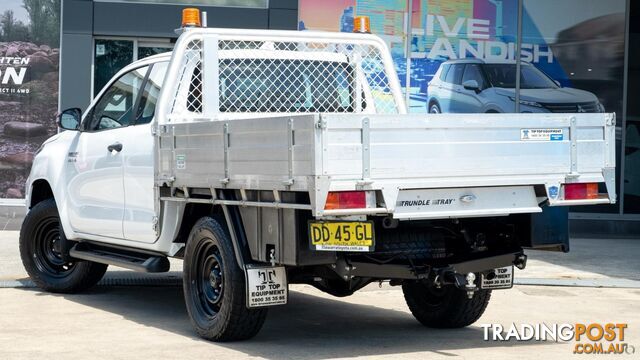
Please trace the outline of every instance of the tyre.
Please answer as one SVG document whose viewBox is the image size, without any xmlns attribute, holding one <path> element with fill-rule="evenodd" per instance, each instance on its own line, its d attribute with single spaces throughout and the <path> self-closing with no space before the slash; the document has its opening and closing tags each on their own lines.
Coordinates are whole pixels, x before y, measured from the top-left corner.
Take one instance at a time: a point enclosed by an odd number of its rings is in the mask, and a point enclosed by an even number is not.
<svg viewBox="0 0 640 360">
<path fill-rule="evenodd" d="M 213 341 L 232 341 L 248 339 L 256 335 L 264 323 L 267 313 L 267 309 L 247 309 L 246 304 L 246 295 L 245 276 L 236 259 L 231 241 L 226 232 L 217 221 L 209 217 L 204 217 L 196 222 L 189 236 L 185 249 L 183 265 L 183 288 L 187 310 L 192 324 L 200 337 Z"/>
<path fill-rule="evenodd" d="M 96 284 L 103 276 L 107 268 L 107 265 L 86 261 L 66 261 L 61 254 L 61 239 L 64 235 L 61 227 L 57 207 L 54 199 L 48 199 L 37 204 L 27 213 L 20 232 L 19 247 L 22 263 L 34 283 L 40 288 L 47 291 L 59 293 L 73 293 L 85 290 Z"/>
<path fill-rule="evenodd" d="M 438 104 L 436 103 L 434 103 L 430 105 L 429 109 L 429 113 L 434 114 L 440 114 L 441 112 L 441 110 Z"/>
<path fill-rule="evenodd" d="M 470 300 L 465 292 L 451 285 L 444 286 L 439 289 L 433 286 L 418 282 L 405 282 L 402 287 L 406 303 L 414 316 L 419 322 L 428 327 L 437 328 L 461 328 L 472 324 L 479 319 L 484 312 L 489 302 L 491 290 L 478 290 Z"/>
</svg>

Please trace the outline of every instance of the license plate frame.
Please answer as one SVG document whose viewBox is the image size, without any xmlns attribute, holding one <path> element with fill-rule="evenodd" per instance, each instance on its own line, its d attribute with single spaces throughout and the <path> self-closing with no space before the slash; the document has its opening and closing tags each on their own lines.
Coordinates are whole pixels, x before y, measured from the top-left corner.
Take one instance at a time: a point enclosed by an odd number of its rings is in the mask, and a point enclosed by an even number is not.
<svg viewBox="0 0 640 360">
<path fill-rule="evenodd" d="M 514 271 L 514 265 L 503 267 L 495 269 L 487 274 L 483 273 L 481 274 L 480 285 L 480 289 L 494 290 L 501 289 L 510 289 L 513 287 Z M 487 275 L 493 273 L 496 275 L 492 279 L 488 279 Z"/>
<path fill-rule="evenodd" d="M 308 229 L 309 243 L 312 250 L 319 251 L 358 252 L 371 252 L 375 250 L 375 229 L 373 221 L 318 221 L 310 220 L 308 223 Z M 342 239 L 343 234 L 347 234 L 349 238 L 345 240 Z M 332 228 L 338 229 L 332 232 Z M 364 237 L 361 239 L 357 238 L 360 236 Z M 347 243 L 340 243 L 344 240 Z M 313 230 L 319 228 L 321 230 Z M 334 237 L 339 234 L 339 237 Z"/>
</svg>

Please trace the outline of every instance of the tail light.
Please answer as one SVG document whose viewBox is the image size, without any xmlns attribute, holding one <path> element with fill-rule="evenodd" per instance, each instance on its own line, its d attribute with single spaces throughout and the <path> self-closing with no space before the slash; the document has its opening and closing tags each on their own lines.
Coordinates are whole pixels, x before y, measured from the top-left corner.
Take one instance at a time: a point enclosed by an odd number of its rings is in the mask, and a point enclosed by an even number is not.
<svg viewBox="0 0 640 360">
<path fill-rule="evenodd" d="M 598 198 L 599 193 L 598 190 L 598 183 L 573 183 L 569 184 L 564 184 L 564 196 L 565 200 L 573 200 L 594 199 Z"/>
<path fill-rule="evenodd" d="M 327 198 L 325 206 L 325 210 L 348 209 L 361 209 L 367 207 L 367 196 L 366 191 L 342 191 L 338 192 L 329 192 Z"/>
</svg>

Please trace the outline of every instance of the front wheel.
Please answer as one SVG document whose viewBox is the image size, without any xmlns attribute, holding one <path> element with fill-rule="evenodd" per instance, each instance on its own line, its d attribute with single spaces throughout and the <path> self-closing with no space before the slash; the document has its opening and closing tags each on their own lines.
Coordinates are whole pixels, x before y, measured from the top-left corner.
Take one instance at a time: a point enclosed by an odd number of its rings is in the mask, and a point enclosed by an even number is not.
<svg viewBox="0 0 640 360">
<path fill-rule="evenodd" d="M 429 108 L 429 113 L 434 114 L 440 114 L 442 112 L 439 105 L 437 103 L 433 103 Z"/>
<path fill-rule="evenodd" d="M 248 339 L 256 335 L 261 328 L 266 318 L 267 309 L 247 309 L 246 304 L 246 288 L 244 271 L 240 268 L 234 254 L 233 245 L 227 234 L 217 221 L 209 217 L 204 217 L 195 224 L 190 234 L 185 250 L 183 266 L 183 288 L 187 310 L 192 324 L 199 336 L 208 340 L 217 341 L 231 341 Z"/>
<path fill-rule="evenodd" d="M 75 293 L 89 288 L 97 283 L 103 276 L 107 268 L 107 265 L 86 261 L 69 261 L 62 255 L 61 240 L 64 235 L 61 227 L 57 207 L 54 199 L 49 199 L 36 204 L 28 213 L 21 228 L 19 243 L 20 253 L 22 262 L 28 274 L 36 285 L 46 291 L 62 293 Z"/>
<path fill-rule="evenodd" d="M 403 291 L 406 302 L 410 310 L 416 319 L 425 326 L 435 328 L 458 328 L 465 327 L 472 324 L 478 320 L 484 312 L 489 302 L 491 290 L 478 290 L 470 300 L 465 292 L 452 285 L 444 286 L 440 288 L 419 282 L 405 282 L 402 286 Z"/>
</svg>

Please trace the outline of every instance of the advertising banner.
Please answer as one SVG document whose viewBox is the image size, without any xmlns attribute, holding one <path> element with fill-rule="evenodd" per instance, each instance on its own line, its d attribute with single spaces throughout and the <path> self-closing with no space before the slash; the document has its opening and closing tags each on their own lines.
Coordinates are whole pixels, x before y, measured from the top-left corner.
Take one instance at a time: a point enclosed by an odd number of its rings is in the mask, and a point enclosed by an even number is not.
<svg viewBox="0 0 640 360">
<path fill-rule="evenodd" d="M 354 15 L 370 16 L 373 33 L 382 37 L 390 47 L 402 86 L 410 89 L 410 112 L 466 112 L 475 113 L 515 111 L 517 28 L 518 0 L 409 0 L 384 1 L 380 0 L 328 0 L 324 1 L 300 0 L 299 29 L 351 32 Z M 597 0 L 550 0 L 532 1 L 523 0 L 524 6 L 521 56 L 523 67 L 521 72 L 520 107 L 522 112 L 572 112 L 621 111 L 622 87 L 622 72 L 624 61 L 624 0 L 601 1 Z M 454 66 L 443 68 L 437 80 L 433 78 L 446 60 Z M 480 59 L 483 63 L 468 65 L 467 59 Z M 405 19 L 410 19 L 411 33 L 407 34 Z M 407 53 L 411 60 L 407 69 Z M 411 80 L 407 85 L 407 70 Z"/>
<path fill-rule="evenodd" d="M 0 4 L 0 200 L 10 198 L 17 199 L 24 198 L 24 186 L 35 153 L 45 139 L 57 132 L 55 118 L 58 108 L 59 33 L 60 25 L 60 0 L 3 0 Z"/>
</svg>

